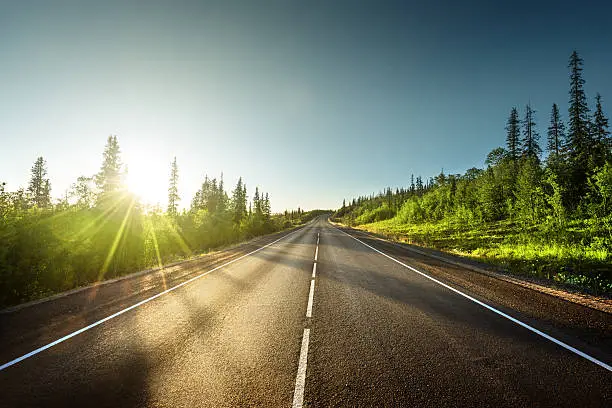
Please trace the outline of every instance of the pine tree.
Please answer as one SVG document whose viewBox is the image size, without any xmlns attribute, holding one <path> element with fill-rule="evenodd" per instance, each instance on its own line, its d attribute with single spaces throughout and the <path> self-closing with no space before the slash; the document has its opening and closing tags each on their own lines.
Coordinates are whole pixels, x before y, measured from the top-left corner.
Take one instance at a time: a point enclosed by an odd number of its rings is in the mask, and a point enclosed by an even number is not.
<svg viewBox="0 0 612 408">
<path fill-rule="evenodd" d="M 549 153 L 549 157 L 555 159 L 560 155 L 565 139 L 565 128 L 564 124 L 561 119 L 558 107 L 555 102 L 552 107 L 551 115 L 550 124 L 547 131 L 547 149 Z"/>
<path fill-rule="evenodd" d="M 539 162 L 539 156 L 541 152 L 541 149 L 538 143 L 539 135 L 536 129 L 535 116 L 535 110 L 532 109 L 529 102 L 526 106 L 525 118 L 523 122 L 523 136 L 521 149 L 522 156 L 534 159 Z"/>
<path fill-rule="evenodd" d="M 243 183 L 243 194 L 242 196 L 246 207 L 246 202 L 248 201 L 247 188 L 246 184 Z"/>
<path fill-rule="evenodd" d="M 221 214 L 225 213 L 227 209 L 227 196 L 224 187 L 223 173 L 221 173 L 221 175 L 217 192 L 218 193 L 217 204 L 217 212 Z"/>
<path fill-rule="evenodd" d="M 262 210 L 263 216 L 265 221 L 269 221 L 271 217 L 271 207 L 269 197 L 269 195 L 266 191 L 265 196 L 265 197 L 263 201 Z"/>
<path fill-rule="evenodd" d="M 236 225 L 240 225 L 241 221 L 246 217 L 246 207 L 247 203 L 246 196 L 246 191 L 243 185 L 242 178 L 240 177 L 235 188 L 232 193 L 232 199 L 233 221 Z"/>
<path fill-rule="evenodd" d="M 262 217 L 263 212 L 262 211 L 262 205 L 260 197 L 260 195 L 258 187 L 256 187 L 253 199 L 254 215 L 256 219 L 260 220 Z"/>
<path fill-rule="evenodd" d="M 520 140 L 520 123 L 518 111 L 516 107 L 513 107 L 511 110 L 510 115 L 508 119 L 506 128 L 507 132 L 506 140 L 507 146 L 508 156 L 511 160 L 515 161 L 519 158 L 520 154 L 520 148 L 519 144 Z"/>
<path fill-rule="evenodd" d="M 123 181 L 122 178 L 122 163 L 120 157 L 120 150 L 116 136 L 109 136 L 105 148 L 103 155 L 103 162 L 99 173 L 95 176 L 95 180 L 98 191 L 98 201 L 108 198 L 122 188 Z"/>
<path fill-rule="evenodd" d="M 567 137 L 567 143 L 566 147 L 569 157 L 571 173 L 571 179 L 568 184 L 569 190 L 568 199 L 572 206 L 577 205 L 580 199 L 584 196 L 589 169 L 589 160 L 591 144 L 589 128 L 589 112 L 584 87 L 585 80 L 582 78 L 583 62 L 575 50 L 571 55 L 568 67 L 570 68 L 570 83 L 568 116 L 569 126 Z"/>
<path fill-rule="evenodd" d="M 416 181 L 416 192 L 419 194 L 423 192 L 423 188 L 424 188 L 421 176 L 417 176 Z"/>
<path fill-rule="evenodd" d="M 595 145 L 595 149 L 594 154 L 596 163 L 594 163 L 595 167 L 599 167 L 603 165 L 605 161 L 611 157 L 612 141 L 610 134 L 608 120 L 604 114 L 601 102 L 601 96 L 598 92 L 596 96 L 596 107 L 593 119 L 592 132 L 593 141 Z"/>
<path fill-rule="evenodd" d="M 175 156 L 171 164 L 171 169 L 169 182 L 168 193 L 168 204 L 167 213 L 172 216 L 176 216 L 178 209 L 178 203 L 180 200 L 178 193 L 178 169 L 176 157 Z"/>
<path fill-rule="evenodd" d="M 206 202 L 206 206 L 210 214 L 216 214 L 218 209 L 219 198 L 220 196 L 217 183 L 217 179 L 213 178 L 210 182 L 210 186 L 208 194 L 205 197 Z"/>
<path fill-rule="evenodd" d="M 37 206 L 40 208 L 45 208 L 51 205 L 50 192 L 50 184 L 49 179 L 45 178 L 47 174 L 46 163 L 43 157 L 38 157 L 35 162 L 31 170 L 31 177 L 28 189 L 29 196 L 32 204 Z"/>
</svg>

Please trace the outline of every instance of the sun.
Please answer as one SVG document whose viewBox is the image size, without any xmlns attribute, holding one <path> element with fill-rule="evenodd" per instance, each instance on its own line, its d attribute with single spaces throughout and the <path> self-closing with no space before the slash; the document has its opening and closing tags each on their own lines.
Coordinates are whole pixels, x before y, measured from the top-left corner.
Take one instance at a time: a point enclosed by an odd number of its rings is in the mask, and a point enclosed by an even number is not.
<svg viewBox="0 0 612 408">
<path fill-rule="evenodd" d="M 132 157 L 127 164 L 127 169 L 126 184 L 129 191 L 136 195 L 143 204 L 156 205 L 156 204 L 163 205 L 167 200 L 167 192 L 168 176 L 166 167 L 154 161 L 150 161 L 145 157 Z"/>
</svg>

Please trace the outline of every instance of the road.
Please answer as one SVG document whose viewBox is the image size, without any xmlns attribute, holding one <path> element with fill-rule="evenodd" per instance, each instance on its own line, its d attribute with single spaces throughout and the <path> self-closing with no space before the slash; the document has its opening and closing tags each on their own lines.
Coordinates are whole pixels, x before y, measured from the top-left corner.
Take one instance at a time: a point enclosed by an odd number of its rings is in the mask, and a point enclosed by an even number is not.
<svg viewBox="0 0 612 408">
<path fill-rule="evenodd" d="M 67 335 L 71 337 L 0 370 L 0 407 L 102 406 L 107 407 L 174 407 L 409 406 L 425 407 L 460 406 L 536 406 L 567 407 L 612 406 L 612 372 L 605 367 L 612 363 L 612 316 L 442 263 L 351 230 L 340 230 L 320 217 L 299 230 L 274 236 L 264 243 L 202 268 L 193 267 L 178 280 L 164 281 L 165 286 L 144 291 L 90 308 L 83 304 L 95 303 L 99 292 L 71 295 L 0 316 L 0 364 L 10 362 Z M 126 283 L 107 284 L 99 298 L 112 298 L 114 293 L 125 293 Z M 95 325 L 72 336 L 74 331 Z M 117 314 L 100 324 L 99 320 Z"/>
</svg>

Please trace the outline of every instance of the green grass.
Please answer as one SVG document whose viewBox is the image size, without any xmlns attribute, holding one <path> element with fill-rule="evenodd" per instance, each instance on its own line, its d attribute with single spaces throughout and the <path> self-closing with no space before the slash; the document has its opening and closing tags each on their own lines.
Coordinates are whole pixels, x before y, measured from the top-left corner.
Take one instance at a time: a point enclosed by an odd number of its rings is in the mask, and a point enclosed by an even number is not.
<svg viewBox="0 0 612 408">
<path fill-rule="evenodd" d="M 513 274 L 547 280 L 588 293 L 608 295 L 612 295 L 612 256 L 610 231 L 606 220 L 583 220 L 570 222 L 563 228 L 554 228 L 544 225 L 526 227 L 509 221 L 468 225 L 445 221 L 436 223 L 402 224 L 396 218 L 358 226 L 358 228 L 384 235 L 396 240 L 449 252 L 493 265 Z"/>
</svg>

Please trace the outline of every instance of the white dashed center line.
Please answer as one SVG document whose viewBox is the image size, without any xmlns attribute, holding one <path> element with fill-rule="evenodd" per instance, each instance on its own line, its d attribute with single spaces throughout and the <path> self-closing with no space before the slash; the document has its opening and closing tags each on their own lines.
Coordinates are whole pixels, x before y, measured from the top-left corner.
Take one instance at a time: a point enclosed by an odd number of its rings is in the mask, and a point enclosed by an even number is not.
<svg viewBox="0 0 612 408">
<path fill-rule="evenodd" d="M 315 280 L 311 279 L 309 296 L 306 315 L 307 319 L 312 317 L 312 311 L 314 292 L 315 284 Z"/>
<path fill-rule="evenodd" d="M 305 387 L 307 362 L 310 328 L 304 328 L 302 343 L 295 385 L 294 396 L 292 406 L 294 408 L 301 408 L 303 404 Z M 312 312 L 314 297 L 315 284 L 318 253 L 320 234 L 317 232 L 317 240 L 312 275 L 310 282 L 310 288 L 306 314 L 306 318 L 312 318 Z"/>
</svg>

